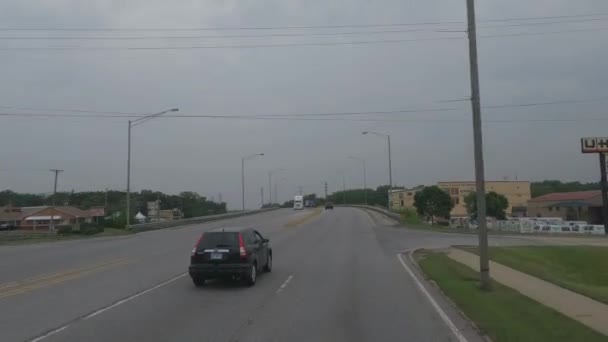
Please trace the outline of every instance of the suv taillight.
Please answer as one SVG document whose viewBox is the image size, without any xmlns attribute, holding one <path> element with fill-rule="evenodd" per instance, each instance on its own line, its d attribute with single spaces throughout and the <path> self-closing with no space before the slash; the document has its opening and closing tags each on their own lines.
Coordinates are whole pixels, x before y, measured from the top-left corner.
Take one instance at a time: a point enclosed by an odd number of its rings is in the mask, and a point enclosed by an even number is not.
<svg viewBox="0 0 608 342">
<path fill-rule="evenodd" d="M 239 233 L 239 251 L 241 259 L 246 259 L 247 257 L 247 251 L 246 251 L 242 233 Z"/>
<path fill-rule="evenodd" d="M 195 245 L 191 253 L 191 256 L 194 256 L 195 255 L 199 245 L 201 242 L 203 238 L 204 234 L 205 233 L 201 234 L 200 238 L 199 239 Z"/>
</svg>

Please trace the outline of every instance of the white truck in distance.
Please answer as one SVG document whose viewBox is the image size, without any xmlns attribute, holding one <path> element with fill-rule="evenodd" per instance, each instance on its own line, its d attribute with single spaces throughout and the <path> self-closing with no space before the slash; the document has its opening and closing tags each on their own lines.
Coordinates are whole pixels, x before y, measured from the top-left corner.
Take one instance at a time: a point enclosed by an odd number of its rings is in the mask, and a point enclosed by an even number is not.
<svg viewBox="0 0 608 342">
<path fill-rule="evenodd" d="M 302 210 L 304 206 L 304 201 L 303 196 L 299 195 L 296 195 L 294 198 L 294 205 L 293 209 L 296 210 Z"/>
</svg>

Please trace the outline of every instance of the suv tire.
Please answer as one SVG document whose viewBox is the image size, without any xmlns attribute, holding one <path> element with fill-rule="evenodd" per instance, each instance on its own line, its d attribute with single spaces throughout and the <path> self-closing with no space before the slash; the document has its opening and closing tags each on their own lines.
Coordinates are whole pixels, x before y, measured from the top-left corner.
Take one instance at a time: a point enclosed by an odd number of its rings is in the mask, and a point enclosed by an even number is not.
<svg viewBox="0 0 608 342">
<path fill-rule="evenodd" d="M 254 262 L 251 266 L 250 270 L 247 274 L 246 277 L 245 282 L 247 286 L 251 286 L 255 285 L 257 278 L 257 262 Z"/>
</svg>

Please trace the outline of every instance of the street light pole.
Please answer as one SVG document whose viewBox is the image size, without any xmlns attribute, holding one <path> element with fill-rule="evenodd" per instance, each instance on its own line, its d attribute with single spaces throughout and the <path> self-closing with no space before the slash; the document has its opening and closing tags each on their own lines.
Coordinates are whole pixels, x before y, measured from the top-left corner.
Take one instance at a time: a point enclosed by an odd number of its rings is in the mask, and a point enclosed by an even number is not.
<svg viewBox="0 0 608 342">
<path fill-rule="evenodd" d="M 265 154 L 263 153 L 257 153 L 255 154 L 249 155 L 241 158 L 242 164 L 242 172 L 241 176 L 242 180 L 242 211 L 246 210 L 245 209 L 245 161 L 258 156 L 262 156 Z"/>
<path fill-rule="evenodd" d="M 180 110 L 177 108 L 172 108 L 164 111 L 139 118 L 135 120 L 128 120 L 128 141 L 127 174 L 127 178 L 126 201 L 126 229 L 130 224 L 130 188 L 131 154 L 131 131 L 132 127 L 139 125 L 146 121 L 157 117 L 170 112 L 176 112 Z"/>
<path fill-rule="evenodd" d="M 476 24 L 474 0 L 467 0 L 467 14 L 468 28 L 469 50 L 471 96 L 473 119 L 474 147 L 476 186 L 478 227 L 479 235 L 480 275 L 481 288 L 485 290 L 490 290 L 491 286 L 489 264 L 486 213 L 485 182 L 482 137 L 482 129 L 479 82 L 477 54 L 476 31 Z"/>
<path fill-rule="evenodd" d="M 241 158 L 242 162 L 242 211 L 246 210 L 245 209 L 245 195 L 244 197 L 245 189 L 245 182 L 244 169 L 244 165 L 245 157 Z"/>
<path fill-rule="evenodd" d="M 58 175 L 59 173 L 64 171 L 65 170 L 56 169 L 52 169 L 49 171 L 54 172 L 54 186 L 53 191 L 52 206 L 50 223 L 49 228 L 50 231 L 54 231 L 54 218 L 55 204 L 57 188 Z"/>
<path fill-rule="evenodd" d="M 362 162 L 363 168 L 363 173 L 364 191 L 364 201 L 366 205 L 368 204 L 367 199 L 367 194 L 366 175 L 366 163 L 365 159 L 360 158 L 352 156 L 349 156 L 349 158 L 357 160 L 361 162 Z"/>
<path fill-rule="evenodd" d="M 271 183 L 272 171 L 268 171 L 268 180 L 269 198 L 269 205 L 273 204 L 272 203 L 272 198 Z"/>
<path fill-rule="evenodd" d="M 387 206 L 390 211 L 391 208 L 391 194 L 393 182 L 392 181 L 392 166 L 391 145 L 391 137 L 389 134 L 385 134 L 376 132 L 369 131 L 365 131 L 361 133 L 364 134 L 373 134 L 387 139 L 388 147 L 388 164 L 389 178 L 388 199 Z"/>
</svg>

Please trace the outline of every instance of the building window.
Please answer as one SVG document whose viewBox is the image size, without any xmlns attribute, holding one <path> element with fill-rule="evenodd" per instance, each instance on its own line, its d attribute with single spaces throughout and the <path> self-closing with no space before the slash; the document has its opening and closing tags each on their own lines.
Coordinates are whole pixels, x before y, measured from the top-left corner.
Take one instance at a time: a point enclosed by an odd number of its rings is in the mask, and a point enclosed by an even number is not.
<svg viewBox="0 0 608 342">
<path fill-rule="evenodd" d="M 401 202 L 401 207 L 404 207 L 404 200 L 399 201 Z"/>
<path fill-rule="evenodd" d="M 453 195 L 458 195 L 459 193 L 459 189 L 457 188 L 450 188 L 449 191 L 450 194 Z"/>
<path fill-rule="evenodd" d="M 458 197 L 452 197 L 452 201 L 453 205 L 458 205 L 460 202 L 460 198 Z"/>
<path fill-rule="evenodd" d="M 553 211 L 553 207 L 551 206 L 548 207 L 549 212 L 552 212 Z"/>
<path fill-rule="evenodd" d="M 399 193 L 399 198 L 402 199 L 404 198 L 403 193 Z"/>
<path fill-rule="evenodd" d="M 412 196 L 412 192 L 408 192 L 407 195 L 408 196 Z"/>
<path fill-rule="evenodd" d="M 556 208 L 556 211 L 560 211 L 560 207 L 558 205 Z"/>
</svg>

